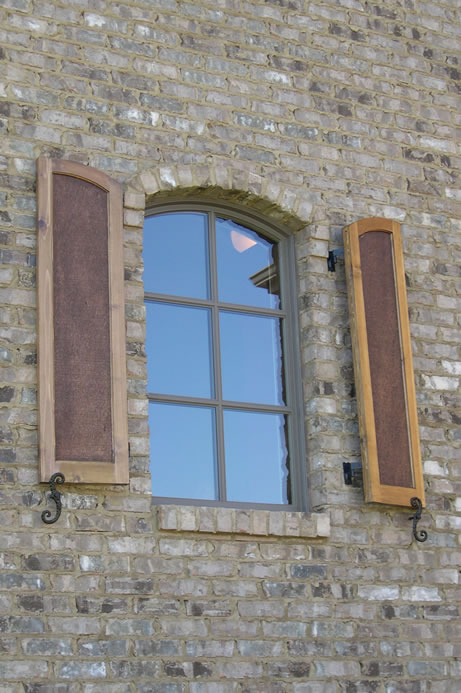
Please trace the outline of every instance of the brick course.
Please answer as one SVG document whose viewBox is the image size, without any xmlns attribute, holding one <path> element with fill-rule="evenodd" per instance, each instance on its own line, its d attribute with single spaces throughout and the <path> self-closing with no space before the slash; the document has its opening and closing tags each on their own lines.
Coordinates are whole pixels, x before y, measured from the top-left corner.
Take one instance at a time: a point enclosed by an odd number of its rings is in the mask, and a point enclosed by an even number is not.
<svg viewBox="0 0 461 693">
<path fill-rule="evenodd" d="M 392 0 L 374 4 L 359 0 L 219 0 L 195 3 L 167 0 L 112 2 L 105 0 L 0 0 L 0 517 L 0 690 L 4 693 L 334 693 L 449 693 L 459 690 L 461 646 L 459 573 L 461 510 L 461 321 L 460 64 L 458 3 Z M 181 507 L 151 508 L 146 417 L 143 290 L 140 258 L 144 205 L 184 196 L 210 197 L 247 206 L 296 234 L 301 355 L 303 368 L 311 515 Z M 37 462 L 35 231 L 36 222 L 35 161 L 38 155 L 71 159 L 106 171 L 124 186 L 125 272 L 130 450 L 130 488 L 64 486 L 62 519 L 49 528 L 39 518 L 46 505 L 46 487 L 38 485 Z M 407 510 L 365 505 L 361 488 L 344 485 L 342 463 L 360 461 L 344 271 L 340 262 L 334 275 L 326 271 L 327 250 L 341 246 L 344 225 L 366 216 L 388 216 L 402 225 L 427 503 L 422 524 L 430 534 L 426 544 L 413 544 Z"/>
</svg>

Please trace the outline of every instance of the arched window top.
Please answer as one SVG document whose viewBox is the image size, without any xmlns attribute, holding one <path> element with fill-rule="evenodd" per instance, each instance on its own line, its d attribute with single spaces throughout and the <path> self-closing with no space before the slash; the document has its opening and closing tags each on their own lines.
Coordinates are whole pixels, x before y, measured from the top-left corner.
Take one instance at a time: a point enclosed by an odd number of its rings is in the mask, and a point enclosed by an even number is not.
<svg viewBox="0 0 461 693">
<path fill-rule="evenodd" d="M 147 328 L 146 345 L 147 357 L 152 486 L 153 496 L 165 499 L 236 505 L 243 504 L 298 508 L 304 505 L 301 491 L 299 459 L 302 446 L 296 433 L 300 395 L 295 384 L 301 380 L 297 371 L 294 307 L 294 257 L 290 237 L 271 224 L 265 225 L 259 217 L 225 206 L 187 201 L 157 207 L 147 212 L 144 230 L 144 278 Z"/>
</svg>

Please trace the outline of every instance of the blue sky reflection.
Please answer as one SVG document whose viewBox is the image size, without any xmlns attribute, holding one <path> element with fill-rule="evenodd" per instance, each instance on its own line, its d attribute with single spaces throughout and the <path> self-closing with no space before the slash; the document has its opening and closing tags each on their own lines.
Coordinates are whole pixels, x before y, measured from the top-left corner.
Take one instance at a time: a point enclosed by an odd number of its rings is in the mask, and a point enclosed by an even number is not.
<svg viewBox="0 0 461 693">
<path fill-rule="evenodd" d="M 287 465 L 288 455 L 285 432 L 285 415 L 279 414 L 226 410 L 224 414 L 224 428 L 227 495 L 229 501 L 282 504 L 287 504 Z"/>
<path fill-rule="evenodd" d="M 211 398 L 214 394 L 212 373 L 210 310 L 208 309 L 147 301 L 146 306 L 146 318 L 148 327 L 146 337 L 148 384 L 148 391 L 154 393 Z"/>
<path fill-rule="evenodd" d="M 217 498 L 216 468 L 215 411 L 211 408 L 149 402 L 149 411 L 152 485 L 152 494 L 156 496 L 213 500 Z"/>
<path fill-rule="evenodd" d="M 144 244 L 143 257 L 146 270 L 144 275 L 145 291 L 153 293 L 159 293 L 205 299 L 209 297 L 208 241 L 207 226 L 207 215 L 203 213 L 181 212 L 155 215 L 146 218 L 144 229 Z"/>
<path fill-rule="evenodd" d="M 280 327 L 280 319 L 271 317 L 220 311 L 220 329 L 223 396 L 224 400 L 283 405 L 282 362 Z"/>
</svg>

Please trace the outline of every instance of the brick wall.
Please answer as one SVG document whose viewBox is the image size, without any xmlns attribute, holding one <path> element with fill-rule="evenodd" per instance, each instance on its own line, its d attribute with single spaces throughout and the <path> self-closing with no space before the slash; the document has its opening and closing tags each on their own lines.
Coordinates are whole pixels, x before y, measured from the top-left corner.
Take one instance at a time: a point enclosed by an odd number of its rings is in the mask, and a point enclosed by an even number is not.
<svg viewBox="0 0 461 693">
<path fill-rule="evenodd" d="M 5 693 L 356 693 L 453 693 L 459 690 L 461 646 L 459 611 L 461 461 L 461 233 L 459 68 L 461 30 L 457 2 L 329 0 L 217 0 L 213 2 L 73 0 L 0 0 L 0 525 L 0 692 Z M 247 204 L 296 233 L 301 340 L 312 517 L 151 507 L 143 351 L 142 223 L 145 203 L 192 192 Z M 121 182 L 125 191 L 125 261 L 131 481 L 129 489 L 101 486 L 65 487 L 63 515 L 57 524 L 47 528 L 41 520 L 46 488 L 37 483 L 35 227 L 35 160 L 38 155 L 67 158 L 102 169 Z M 365 505 L 361 489 L 344 485 L 342 462 L 360 459 L 343 267 L 332 274 L 326 271 L 327 249 L 341 246 L 342 226 L 365 216 L 386 216 L 402 223 L 421 436 L 428 504 L 423 523 L 430 535 L 425 545 L 412 542 L 408 510 Z"/>
</svg>

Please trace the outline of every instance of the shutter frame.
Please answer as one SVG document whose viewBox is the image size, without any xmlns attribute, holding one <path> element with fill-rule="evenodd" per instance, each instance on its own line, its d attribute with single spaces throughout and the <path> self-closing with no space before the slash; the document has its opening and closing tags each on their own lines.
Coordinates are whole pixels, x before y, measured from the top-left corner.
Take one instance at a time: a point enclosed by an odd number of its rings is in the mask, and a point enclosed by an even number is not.
<svg viewBox="0 0 461 693">
<path fill-rule="evenodd" d="M 39 158 L 37 162 L 38 180 L 38 356 L 39 382 L 39 447 L 40 481 L 46 483 L 55 472 L 63 473 L 67 482 L 84 483 L 127 484 L 129 480 L 128 463 L 127 397 L 123 270 L 122 190 L 120 184 L 101 171 L 70 161 L 45 158 Z M 107 210 L 104 215 L 107 235 L 107 285 L 108 327 L 110 351 L 107 355 L 110 365 L 110 417 L 111 427 L 110 454 L 104 460 L 92 458 L 92 440 L 88 440 L 88 455 L 83 459 L 56 459 L 56 377 L 60 377 L 55 368 L 55 332 L 61 328 L 54 323 L 54 280 L 56 259 L 53 254 L 54 220 L 54 182 L 57 175 L 72 178 L 94 186 L 106 194 Z M 65 200 L 60 200 L 59 204 L 65 205 Z M 95 224 L 104 223 L 95 219 Z"/>
<path fill-rule="evenodd" d="M 411 498 L 417 495 L 425 505 L 424 486 L 421 458 L 411 344 L 400 226 L 397 222 L 383 218 L 375 217 L 357 221 L 344 229 L 345 264 L 348 293 L 354 368 L 360 433 L 365 497 L 365 501 L 411 507 Z M 391 258 L 387 264 L 392 267 L 392 276 L 387 276 L 383 284 L 388 283 L 388 293 L 393 290 L 395 296 L 396 316 L 380 314 L 380 300 L 371 305 L 386 326 L 394 324 L 399 333 L 393 336 L 400 346 L 397 363 L 394 355 L 391 372 L 400 372 L 403 389 L 403 399 L 397 404 L 404 409 L 405 423 L 399 422 L 401 427 L 406 426 L 409 460 L 403 464 L 408 464 L 408 471 L 401 468 L 393 472 L 387 467 L 382 450 L 378 450 L 377 437 L 377 422 L 381 433 L 390 434 L 387 442 L 392 439 L 392 413 L 381 406 L 380 410 L 376 409 L 379 398 L 376 388 L 374 397 L 372 373 L 384 382 L 384 365 L 370 353 L 368 337 L 373 335 L 367 332 L 367 315 L 364 288 L 365 263 L 370 261 L 364 251 L 361 255 L 360 239 L 370 232 L 377 233 L 383 232 L 389 236 Z M 411 476 L 409 483 L 389 483 L 393 473 L 397 476 Z M 373 322 L 368 312 L 369 330 Z"/>
</svg>

